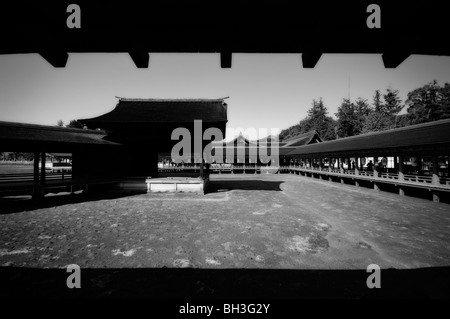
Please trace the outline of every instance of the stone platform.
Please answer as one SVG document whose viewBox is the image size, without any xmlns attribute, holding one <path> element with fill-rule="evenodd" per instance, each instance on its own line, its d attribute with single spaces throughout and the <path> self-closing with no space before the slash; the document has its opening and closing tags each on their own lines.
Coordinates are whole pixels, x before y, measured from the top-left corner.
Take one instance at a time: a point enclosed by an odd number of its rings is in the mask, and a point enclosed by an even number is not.
<svg viewBox="0 0 450 319">
<path fill-rule="evenodd" d="M 161 178 L 147 178 L 145 181 L 147 185 L 147 193 L 156 192 L 189 192 L 205 194 L 206 188 L 209 183 L 209 177 L 202 178 L 198 177 L 165 177 Z"/>
</svg>

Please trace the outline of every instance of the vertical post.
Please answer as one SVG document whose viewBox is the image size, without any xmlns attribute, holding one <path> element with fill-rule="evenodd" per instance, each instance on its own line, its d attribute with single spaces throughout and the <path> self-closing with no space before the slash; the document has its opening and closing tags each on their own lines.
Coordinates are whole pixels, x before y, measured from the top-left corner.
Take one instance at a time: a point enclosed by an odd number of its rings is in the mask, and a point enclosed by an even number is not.
<svg viewBox="0 0 450 319">
<path fill-rule="evenodd" d="M 45 183 L 46 176 L 45 175 L 46 171 L 45 166 L 46 158 L 46 154 L 47 153 L 43 152 L 41 154 L 41 177 L 40 181 L 43 186 Z"/>
<path fill-rule="evenodd" d="M 329 172 L 333 171 L 332 170 L 332 159 L 334 159 L 330 157 L 329 160 Z"/>
<path fill-rule="evenodd" d="M 38 199 L 40 195 L 39 182 L 39 156 L 40 156 L 39 152 L 34 152 L 33 172 L 34 174 L 34 183 L 32 197 L 34 199 Z"/>
<path fill-rule="evenodd" d="M 377 172 L 378 164 L 378 157 L 374 157 L 374 161 L 373 165 L 374 163 L 373 170 L 373 175 L 374 177 L 378 177 L 378 170 Z"/>
<path fill-rule="evenodd" d="M 422 160 L 420 156 L 415 157 L 417 158 L 417 171 L 418 175 L 422 175 Z"/>
<path fill-rule="evenodd" d="M 359 175 L 359 165 L 360 159 L 359 157 L 355 157 L 355 175 Z M 356 185 L 359 186 L 359 185 L 360 184 Z M 356 183 L 358 183 L 357 181 Z"/>
<path fill-rule="evenodd" d="M 437 155 L 435 154 L 433 154 L 432 157 L 432 184 L 436 185 L 440 185 L 440 179 L 438 173 L 439 170 L 438 163 Z"/>
<path fill-rule="evenodd" d="M 343 158 L 339 157 L 338 158 L 338 165 L 340 169 L 340 173 L 342 174 L 344 173 L 343 162 Z"/>
<path fill-rule="evenodd" d="M 400 181 L 404 181 L 404 162 L 403 155 L 399 154 L 398 169 L 398 180 Z M 404 195 L 404 191 L 403 194 L 401 195 Z"/>
<path fill-rule="evenodd" d="M 34 152 L 34 171 L 33 169 L 34 175 L 34 183 L 39 183 L 39 152 Z"/>
<path fill-rule="evenodd" d="M 204 164 L 202 159 L 202 162 L 200 164 L 200 177 L 203 178 L 204 176 Z"/>
<path fill-rule="evenodd" d="M 41 187 L 39 187 L 38 192 L 39 190 L 39 195 L 37 195 L 41 197 L 45 196 L 45 188 L 41 186 L 44 186 L 46 182 L 46 174 L 45 170 L 46 154 L 44 150 L 41 154 L 41 174 L 40 181 Z"/>
</svg>

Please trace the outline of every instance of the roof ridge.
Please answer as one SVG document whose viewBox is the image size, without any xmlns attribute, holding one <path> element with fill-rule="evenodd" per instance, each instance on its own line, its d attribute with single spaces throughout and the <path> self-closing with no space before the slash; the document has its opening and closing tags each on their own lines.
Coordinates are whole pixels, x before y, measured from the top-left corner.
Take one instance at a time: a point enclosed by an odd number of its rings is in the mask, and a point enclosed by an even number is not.
<svg viewBox="0 0 450 319">
<path fill-rule="evenodd" d="M 16 122 L 0 121 L 0 125 L 4 126 L 21 127 L 26 127 L 32 129 L 42 129 L 56 131 L 72 132 L 77 133 L 81 133 L 102 134 L 106 134 L 105 131 L 101 130 L 84 129 L 78 128 L 64 127 L 56 126 L 44 125 L 40 124 L 26 123 Z"/>
<path fill-rule="evenodd" d="M 330 142 L 345 139 L 352 139 L 376 135 L 381 135 L 389 133 L 402 131 L 415 129 L 424 127 L 433 126 L 449 123 L 450 123 L 450 119 L 444 119 L 442 120 L 432 121 L 423 123 L 405 126 L 403 127 L 387 129 L 388 130 L 376 131 L 370 132 L 357 135 L 339 138 L 334 140 L 330 140 L 322 142 L 322 143 L 326 142 Z"/>
<path fill-rule="evenodd" d="M 296 139 L 300 137 L 305 136 L 309 134 L 315 134 L 318 132 L 315 130 L 310 130 L 310 131 L 303 133 L 300 134 L 292 137 L 290 137 L 287 139 L 282 141 L 284 142 L 288 142 L 292 140 Z"/>
<path fill-rule="evenodd" d="M 116 96 L 119 100 L 120 101 L 125 101 L 123 102 L 129 101 L 134 102 L 132 101 L 147 102 L 196 102 L 200 102 L 223 101 L 230 97 L 216 98 L 132 98 L 120 97 Z"/>
</svg>

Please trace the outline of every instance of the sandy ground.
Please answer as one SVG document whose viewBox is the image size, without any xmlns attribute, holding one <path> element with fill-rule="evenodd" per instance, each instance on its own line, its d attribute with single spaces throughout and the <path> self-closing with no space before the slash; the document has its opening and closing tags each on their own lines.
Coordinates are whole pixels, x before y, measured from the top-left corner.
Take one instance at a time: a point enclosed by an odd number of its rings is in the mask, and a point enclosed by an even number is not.
<svg viewBox="0 0 450 319">
<path fill-rule="evenodd" d="M 369 264 L 376 264 L 383 268 L 409 269 L 428 267 L 446 267 L 450 265 L 450 205 L 347 185 L 288 174 L 265 175 L 212 175 L 210 192 L 205 195 L 179 194 L 145 194 L 125 196 L 93 197 L 83 199 L 81 195 L 63 196 L 47 199 L 39 207 L 22 201 L 0 201 L 0 264 L 3 269 L 12 268 L 62 269 L 71 264 L 77 264 L 83 269 L 112 268 L 116 269 L 135 268 L 247 269 L 336 270 L 365 270 Z"/>
</svg>

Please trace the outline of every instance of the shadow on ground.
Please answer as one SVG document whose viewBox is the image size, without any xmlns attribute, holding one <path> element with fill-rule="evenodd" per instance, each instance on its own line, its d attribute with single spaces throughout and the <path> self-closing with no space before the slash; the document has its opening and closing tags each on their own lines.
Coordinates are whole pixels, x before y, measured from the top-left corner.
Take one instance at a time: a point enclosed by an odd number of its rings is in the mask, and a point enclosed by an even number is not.
<svg viewBox="0 0 450 319">
<path fill-rule="evenodd" d="M 86 195 L 82 193 L 73 193 L 75 194 L 65 193 L 54 194 L 51 196 L 47 196 L 38 200 L 31 199 L 31 196 L 4 197 L 0 197 L 0 215 L 5 215 L 20 212 L 59 206 L 63 205 L 107 199 L 114 199 L 141 194 L 144 192 L 133 191 L 97 191 Z"/>
<path fill-rule="evenodd" d="M 404 270 L 389 269 L 381 271 L 381 289 L 369 289 L 365 283 L 370 274 L 363 270 L 270 270 L 248 269 L 173 269 L 169 268 L 111 269 L 81 269 L 81 289 L 68 289 L 65 282 L 70 274 L 64 269 L 43 269 L 4 267 L 0 269 L 0 298 L 111 298 L 152 298 L 156 299 L 191 298 L 209 299 L 224 298 L 269 298 L 273 299 L 326 298 L 449 298 L 450 294 L 450 267 L 439 267 Z"/>
<path fill-rule="evenodd" d="M 212 180 L 208 186 L 207 193 L 212 193 L 229 191 L 236 190 L 257 190 L 278 191 L 282 191 L 280 185 L 285 181 L 274 181 L 252 180 L 244 180 L 238 179 L 234 180 L 230 179 L 228 180 Z"/>
</svg>

